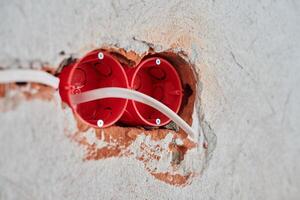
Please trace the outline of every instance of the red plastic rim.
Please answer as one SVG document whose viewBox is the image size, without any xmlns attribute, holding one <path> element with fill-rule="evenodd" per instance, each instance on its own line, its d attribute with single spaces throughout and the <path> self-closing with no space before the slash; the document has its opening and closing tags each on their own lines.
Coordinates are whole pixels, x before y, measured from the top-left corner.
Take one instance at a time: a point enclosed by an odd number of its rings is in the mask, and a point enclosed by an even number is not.
<svg viewBox="0 0 300 200">
<path fill-rule="evenodd" d="M 128 88 L 128 80 L 125 72 L 120 63 L 107 53 L 99 50 L 93 50 L 77 62 L 75 64 L 70 71 L 67 82 L 69 86 L 68 95 L 68 100 L 70 103 L 70 95 L 87 91 L 94 89 L 106 87 L 119 87 Z M 70 105 L 73 110 L 81 120 L 94 127 L 107 127 L 118 121 L 124 112 L 126 108 L 128 100 L 119 98 L 105 98 L 83 103 L 76 105 Z"/>
<path fill-rule="evenodd" d="M 179 110 L 181 105 L 183 93 L 181 81 L 175 69 L 169 62 L 164 59 L 157 57 L 153 57 L 145 60 L 139 64 L 132 77 L 131 88 L 148 95 L 156 99 L 161 102 L 167 106 L 172 110 L 177 113 Z M 135 110 L 137 114 L 140 118 L 145 124 L 151 126 L 161 126 L 165 125 L 170 122 L 170 119 L 162 113 L 151 107 L 141 103 L 133 101 L 133 105 Z"/>
</svg>

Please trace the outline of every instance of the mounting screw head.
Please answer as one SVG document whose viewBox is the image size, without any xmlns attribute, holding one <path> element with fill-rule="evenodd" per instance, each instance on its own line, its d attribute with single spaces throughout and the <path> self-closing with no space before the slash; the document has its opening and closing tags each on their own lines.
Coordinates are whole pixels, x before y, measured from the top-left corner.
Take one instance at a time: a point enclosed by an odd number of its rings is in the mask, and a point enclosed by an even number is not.
<svg viewBox="0 0 300 200">
<path fill-rule="evenodd" d="M 101 61 L 104 57 L 104 54 L 101 52 L 98 53 L 98 57 Z"/>
<path fill-rule="evenodd" d="M 97 126 L 101 128 L 102 126 L 103 128 L 104 122 L 104 121 L 100 119 L 100 120 L 97 121 Z"/>
<path fill-rule="evenodd" d="M 75 88 L 72 92 L 72 94 L 80 94 L 81 92 L 81 90 L 77 88 Z"/>
<path fill-rule="evenodd" d="M 156 124 L 159 125 L 160 125 L 161 121 L 158 117 L 156 120 Z"/>
<path fill-rule="evenodd" d="M 156 64 L 159 65 L 160 65 L 161 61 L 160 59 L 156 59 Z"/>
</svg>

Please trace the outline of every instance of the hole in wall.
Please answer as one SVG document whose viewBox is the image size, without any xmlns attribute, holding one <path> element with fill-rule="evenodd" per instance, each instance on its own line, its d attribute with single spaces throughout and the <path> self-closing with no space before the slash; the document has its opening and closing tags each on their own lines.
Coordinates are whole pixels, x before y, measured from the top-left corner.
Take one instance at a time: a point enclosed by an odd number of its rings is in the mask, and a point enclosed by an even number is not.
<svg viewBox="0 0 300 200">
<path fill-rule="evenodd" d="M 133 156 L 144 164 L 146 170 L 157 179 L 169 184 L 177 186 L 182 186 L 188 184 L 192 177 L 196 176 L 200 172 L 196 172 L 203 167 L 202 165 L 205 161 L 205 154 L 201 154 L 197 158 L 200 163 L 197 169 L 190 169 L 186 170 L 186 163 L 182 164 L 189 151 L 197 147 L 195 143 L 186 138 L 186 133 L 180 129 L 176 124 L 172 122 L 162 127 L 136 126 L 127 125 L 119 121 L 113 125 L 106 128 L 93 128 L 89 126 L 81 120 L 75 116 L 77 123 L 78 131 L 72 134 L 66 133 L 72 140 L 77 142 L 87 150 L 84 160 L 88 161 L 93 160 L 100 160 L 112 157 Z M 194 107 L 196 95 L 196 87 L 197 83 L 192 64 L 188 62 L 184 56 L 171 50 L 157 53 L 150 49 L 149 52 L 142 55 L 139 55 L 131 51 L 125 51 L 124 49 L 112 47 L 101 48 L 101 51 L 109 53 L 124 66 L 133 68 L 146 59 L 157 56 L 166 60 L 175 68 L 180 78 L 183 90 L 183 98 L 178 115 L 190 125 L 193 123 L 192 115 L 194 111 Z M 168 170 L 159 169 L 159 164 L 167 160 L 161 155 L 169 157 L 167 162 Z M 181 144 L 176 142 L 177 138 L 182 140 Z M 183 167 L 184 169 L 185 173 L 181 173 Z"/>
<path fill-rule="evenodd" d="M 172 185 L 181 186 L 188 184 L 192 177 L 200 173 L 196 171 L 203 166 L 198 165 L 197 170 L 191 169 L 182 172 L 181 167 L 186 168 L 184 161 L 189 151 L 195 148 L 196 144 L 186 138 L 186 133 L 181 130 L 172 122 L 160 128 L 143 126 L 130 126 L 119 122 L 109 127 L 102 129 L 90 127 L 75 116 L 78 130 L 74 133 L 66 132 L 66 135 L 86 149 L 85 161 L 106 159 L 112 157 L 133 156 L 144 164 L 146 170 L 157 179 Z M 163 58 L 172 64 L 180 77 L 183 89 L 183 98 L 180 109 L 178 113 L 187 123 L 191 125 L 195 102 L 197 81 L 193 71 L 194 65 L 188 62 L 186 58 L 179 53 L 176 53 L 171 50 L 157 53 L 150 49 L 148 53 L 140 56 L 132 51 L 129 52 L 119 48 L 113 47 L 109 47 L 100 49 L 109 53 L 123 65 L 131 67 L 135 67 L 145 59 L 156 56 Z M 44 65 L 41 69 L 57 76 L 58 76 L 62 68 L 75 62 L 77 59 L 71 56 L 62 61 L 58 68 L 52 68 Z M 41 99 L 50 94 L 52 96 L 54 91 L 45 86 L 30 83 L 29 86 L 35 88 L 39 88 L 37 93 L 28 95 L 31 99 L 37 97 L 42 97 Z M 163 170 L 158 167 L 163 160 L 162 154 L 170 156 L 168 170 Z M 181 145 L 175 142 L 176 138 L 183 138 Z M 206 158 L 199 155 L 197 159 L 201 159 L 205 160 Z M 138 149 L 131 149 L 136 145 Z M 17 87 L 21 87 L 16 84 L 11 84 Z M 1 84 L 0 86 L 0 97 L 1 95 Z M 67 108 L 64 104 L 62 108 Z M 172 137 L 170 140 L 170 134 Z M 164 146 L 163 144 L 169 144 Z"/>
<path fill-rule="evenodd" d="M 20 86 L 25 86 L 29 83 L 25 82 L 17 82 L 15 83 L 16 85 L 22 87 Z"/>
<path fill-rule="evenodd" d="M 132 51 L 128 52 L 123 49 L 113 48 L 102 48 L 101 51 L 106 52 L 117 60 L 121 63 L 123 67 L 136 68 L 138 64 L 149 58 L 154 57 L 159 57 L 169 62 L 175 69 L 179 76 L 181 81 L 183 97 L 181 102 L 180 109 L 178 113 L 181 118 L 191 125 L 192 121 L 192 115 L 195 101 L 196 81 L 194 74 L 192 65 L 179 55 L 171 51 L 172 50 L 168 51 L 157 53 L 153 51 L 148 53 L 141 56 L 133 52 Z M 179 128 L 173 123 L 172 122 L 160 127 L 140 126 L 140 128 L 149 130 L 154 129 L 166 129 L 175 131 L 179 133 L 183 137 L 187 136 L 183 131 L 179 131 Z M 76 59 L 71 57 L 66 59 L 61 63 L 59 69 L 56 71 L 61 71 L 62 68 L 76 62 Z M 114 124 L 114 126 L 123 127 L 133 127 L 129 125 L 120 121 Z M 159 72 L 151 70 L 152 74 L 157 75 L 162 75 L 157 73 Z M 83 124 L 85 122 L 79 122 Z M 159 91 L 156 96 L 158 95 Z"/>
</svg>

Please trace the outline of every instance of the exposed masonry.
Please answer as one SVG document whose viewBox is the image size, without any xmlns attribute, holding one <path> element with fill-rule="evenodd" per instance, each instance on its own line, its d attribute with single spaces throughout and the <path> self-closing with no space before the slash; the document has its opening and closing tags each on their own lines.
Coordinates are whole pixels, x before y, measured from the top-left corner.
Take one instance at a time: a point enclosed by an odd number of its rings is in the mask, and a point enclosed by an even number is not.
<svg viewBox="0 0 300 200">
<path fill-rule="evenodd" d="M 205 116 L 201 108 L 201 95 L 196 98 L 196 89 L 201 90 L 201 82 L 194 77 L 194 66 L 188 60 L 183 51 L 175 52 L 172 50 L 156 53 L 151 46 L 148 53 L 141 56 L 133 52 L 127 52 L 123 49 L 112 47 L 101 49 L 104 51 L 108 51 L 122 63 L 133 67 L 137 65 L 141 60 L 150 56 L 159 56 L 169 61 L 176 69 L 182 81 L 184 91 L 184 95 L 179 115 L 190 124 L 194 123 L 205 136 L 207 143 L 203 146 L 207 149 L 204 154 L 197 154 L 197 145 L 185 138 L 186 134 L 182 131 L 172 122 L 163 127 L 158 128 L 148 127 L 128 127 L 123 124 L 118 123 L 111 127 L 104 129 L 93 129 L 77 121 L 77 130 L 74 132 L 69 132 L 70 128 L 66 128 L 66 135 L 86 149 L 86 154 L 83 160 L 97 160 L 112 157 L 131 156 L 144 163 L 145 169 L 156 178 L 169 184 L 180 186 L 184 186 L 192 181 L 192 177 L 200 175 L 208 164 L 216 144 L 216 138 L 211 127 L 205 120 Z M 55 91 L 51 90 L 44 86 L 40 86 L 37 84 L 18 83 L 4 86 L 0 86 L 2 96 L 9 93 L 11 89 L 21 91 L 28 100 L 36 98 L 45 99 L 46 93 L 52 100 Z M 39 66 L 30 64 L 30 68 L 41 68 L 48 72 L 58 76 L 62 68 L 76 60 L 75 56 L 70 56 L 61 62 L 58 68 L 46 67 L 47 63 L 39 62 Z M 70 109 L 63 105 L 66 115 L 70 116 Z M 183 138 L 182 143 L 176 143 L 176 138 Z M 64 55 L 63 50 L 59 55 Z M 200 109 L 194 110 L 195 106 Z M 36 91 L 31 93 L 32 89 Z"/>
</svg>

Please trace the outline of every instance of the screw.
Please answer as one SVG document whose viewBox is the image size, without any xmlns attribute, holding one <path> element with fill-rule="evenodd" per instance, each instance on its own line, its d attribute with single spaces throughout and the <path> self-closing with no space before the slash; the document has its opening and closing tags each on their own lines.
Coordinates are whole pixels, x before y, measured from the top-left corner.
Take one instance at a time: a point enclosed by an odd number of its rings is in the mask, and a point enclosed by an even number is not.
<svg viewBox="0 0 300 200">
<path fill-rule="evenodd" d="M 161 121 L 158 117 L 156 120 L 156 124 L 159 125 L 160 125 Z"/>
<path fill-rule="evenodd" d="M 97 121 L 97 126 L 101 128 L 102 126 L 103 128 L 104 122 L 104 121 L 100 119 L 100 120 Z"/>
<path fill-rule="evenodd" d="M 81 92 L 81 90 L 76 88 L 73 90 L 73 94 L 80 94 Z"/>
<path fill-rule="evenodd" d="M 156 64 L 159 65 L 160 65 L 161 61 L 160 59 L 156 59 Z"/>
<path fill-rule="evenodd" d="M 101 52 L 98 53 L 98 57 L 101 61 L 104 57 L 104 54 Z"/>
</svg>

